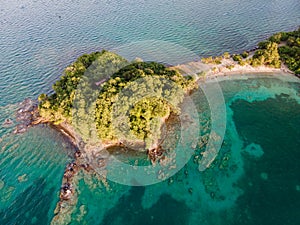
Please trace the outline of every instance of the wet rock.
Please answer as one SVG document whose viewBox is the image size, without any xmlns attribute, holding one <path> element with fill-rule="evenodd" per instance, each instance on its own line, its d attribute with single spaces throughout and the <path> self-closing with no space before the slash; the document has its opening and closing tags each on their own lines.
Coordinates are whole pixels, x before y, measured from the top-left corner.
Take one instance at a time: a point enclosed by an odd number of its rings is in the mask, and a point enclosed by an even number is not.
<svg viewBox="0 0 300 225">
<path fill-rule="evenodd" d="M 60 195 L 60 199 L 64 200 L 68 200 L 71 199 L 72 195 L 72 194 L 71 190 L 62 190 Z"/>
<path fill-rule="evenodd" d="M 72 196 L 72 188 L 71 184 L 67 182 L 68 183 L 64 183 L 61 188 L 60 197 L 63 200 L 69 200 Z"/>
<path fill-rule="evenodd" d="M 65 190 L 71 190 L 71 184 L 67 182 L 68 183 L 64 183 L 62 186 L 62 189 Z"/>
<path fill-rule="evenodd" d="M 72 177 L 74 173 L 68 170 L 66 170 L 64 174 L 64 178 L 68 178 L 66 179 L 72 178 Z"/>
<path fill-rule="evenodd" d="M 67 171 L 68 170 L 75 173 L 76 171 L 77 173 L 78 168 L 77 164 L 73 162 L 74 163 L 70 163 L 67 167 Z"/>
<path fill-rule="evenodd" d="M 72 179 L 74 175 L 78 172 L 78 167 L 76 163 L 69 163 L 66 168 L 64 174 L 64 178 L 68 179 L 66 180 L 68 181 Z"/>
<path fill-rule="evenodd" d="M 39 114 L 38 110 L 37 103 L 33 101 L 30 99 L 26 99 L 21 103 L 20 104 L 20 108 L 17 110 L 16 115 L 16 121 L 19 123 L 16 127 L 14 131 L 14 134 L 24 133 L 30 126 L 43 122 L 40 117 Z M 11 123 L 11 121 L 6 121 L 6 123 Z"/>
<path fill-rule="evenodd" d="M 13 121 L 9 118 L 5 119 L 5 120 L 2 125 L 4 127 L 11 127 L 9 126 L 13 125 Z"/>
<path fill-rule="evenodd" d="M 88 164 L 81 164 L 80 167 L 81 165 L 81 169 L 82 167 L 85 171 L 90 172 L 92 169 L 90 165 Z"/>
<path fill-rule="evenodd" d="M 158 147 L 154 148 L 148 150 L 147 152 L 149 159 L 153 162 L 151 163 L 155 163 L 157 160 L 157 159 L 161 157 L 165 151 L 160 145 Z"/>
<path fill-rule="evenodd" d="M 81 155 L 81 151 L 77 150 L 74 154 L 75 158 L 77 158 L 81 157 L 82 153 Z"/>
</svg>

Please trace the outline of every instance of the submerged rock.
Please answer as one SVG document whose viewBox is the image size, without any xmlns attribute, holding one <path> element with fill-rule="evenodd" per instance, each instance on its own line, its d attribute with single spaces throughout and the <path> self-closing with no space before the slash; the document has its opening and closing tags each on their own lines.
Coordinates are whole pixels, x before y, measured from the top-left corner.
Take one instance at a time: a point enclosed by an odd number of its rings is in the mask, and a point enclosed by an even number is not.
<svg viewBox="0 0 300 225">
<path fill-rule="evenodd" d="M 22 182 L 24 182 L 28 180 L 27 174 L 24 174 L 18 177 L 18 181 L 21 183 Z"/>
<path fill-rule="evenodd" d="M 105 159 L 109 158 L 110 154 L 106 149 L 103 149 L 97 152 L 93 152 L 93 157 L 99 159 Z"/>
<path fill-rule="evenodd" d="M 33 217 L 31 220 L 32 225 L 33 224 L 37 224 L 38 220 L 37 217 Z"/>
<path fill-rule="evenodd" d="M 28 126 L 27 126 L 23 124 L 18 124 L 20 125 L 17 125 L 13 133 L 16 134 L 18 134 L 23 133 L 27 131 Z"/>
<path fill-rule="evenodd" d="M 267 180 L 268 178 L 268 174 L 264 172 L 263 171 L 260 175 L 260 176 L 263 180 Z"/>
<path fill-rule="evenodd" d="M 256 158 L 259 158 L 263 156 L 264 152 L 261 146 L 257 144 L 253 143 L 249 145 L 244 149 L 244 150 L 248 155 Z"/>
<path fill-rule="evenodd" d="M 16 134 L 22 133 L 26 132 L 29 127 L 33 125 L 41 123 L 41 118 L 39 115 L 37 104 L 36 102 L 30 99 L 25 99 L 24 101 L 20 103 L 20 108 L 17 110 L 16 115 L 16 120 L 18 123 L 13 133 Z M 6 121 L 6 123 L 11 123 L 11 121 Z"/>
</svg>

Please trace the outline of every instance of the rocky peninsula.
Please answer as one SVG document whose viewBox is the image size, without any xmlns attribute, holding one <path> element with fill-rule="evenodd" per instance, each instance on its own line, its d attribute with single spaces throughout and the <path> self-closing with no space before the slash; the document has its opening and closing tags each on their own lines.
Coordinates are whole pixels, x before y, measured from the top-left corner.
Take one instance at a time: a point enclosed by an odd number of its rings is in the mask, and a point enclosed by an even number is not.
<svg viewBox="0 0 300 225">
<path fill-rule="evenodd" d="M 105 51 L 86 54 L 78 58 L 76 62 L 67 67 L 62 77 L 53 85 L 54 93 L 40 95 L 38 103 L 28 99 L 21 103 L 16 115 L 18 123 L 14 132 L 16 134 L 24 132 L 30 127 L 40 124 L 47 124 L 65 135 L 74 146 L 74 161 L 67 165 L 64 173 L 60 195 L 60 199 L 55 212 L 56 216 L 53 223 L 60 221 L 60 214 L 65 214 L 76 201 L 77 197 L 76 188 L 77 183 L 76 174 L 81 173 L 95 173 L 95 167 L 104 171 L 107 164 L 107 158 L 100 150 L 115 146 L 132 149 L 144 152 L 152 163 L 164 163 L 164 156 L 165 150 L 163 146 L 165 132 L 172 132 L 172 127 L 164 131 L 164 124 L 172 124 L 180 112 L 180 106 L 186 96 L 197 87 L 197 82 L 202 82 L 220 76 L 230 76 L 231 74 L 288 72 L 300 76 L 299 55 L 293 53 L 300 48 L 299 29 L 292 32 L 281 32 L 272 36 L 250 51 L 232 55 L 225 53 L 221 56 L 205 58 L 198 62 L 192 62 L 167 68 L 161 64 L 153 62 L 129 62 L 116 54 Z M 8 119 L 4 125 L 9 126 L 14 122 Z M 117 109 L 112 105 L 119 102 Z M 96 159 L 95 163 L 86 159 Z M 123 126 L 128 130 L 124 134 Z M 142 93 L 152 93 L 146 96 Z M 99 177 L 105 181 L 106 177 Z M 170 85 L 170 81 L 176 85 Z"/>
</svg>

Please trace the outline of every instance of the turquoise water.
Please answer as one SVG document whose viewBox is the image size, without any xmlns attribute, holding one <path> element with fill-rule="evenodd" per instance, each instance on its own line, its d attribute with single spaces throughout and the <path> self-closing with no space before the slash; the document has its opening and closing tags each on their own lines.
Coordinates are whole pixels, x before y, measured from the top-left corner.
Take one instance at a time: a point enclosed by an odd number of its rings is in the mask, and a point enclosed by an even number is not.
<svg viewBox="0 0 300 225">
<path fill-rule="evenodd" d="M 110 182 L 104 185 L 94 177 L 83 176 L 79 185 L 80 194 L 77 204 L 73 209 L 71 224 L 215 224 L 299 224 L 300 220 L 299 211 L 300 190 L 299 167 L 300 154 L 299 150 L 300 110 L 299 79 L 281 74 L 277 76 L 249 75 L 249 79 L 233 77 L 220 82 L 226 100 L 227 116 L 227 128 L 223 145 L 215 161 L 205 172 L 198 172 L 198 164 L 194 156 L 177 174 L 163 182 L 154 185 L 143 187 L 129 187 Z M 209 120 L 207 114 L 205 101 L 199 96 L 194 96 L 195 103 L 201 107 L 206 118 L 201 118 L 202 123 Z M 201 149 L 198 144 L 196 152 Z"/>
<path fill-rule="evenodd" d="M 72 224 L 261 224 L 300 224 L 300 219 L 297 213 L 300 209 L 299 148 L 299 82 L 268 78 L 237 81 L 221 81 L 227 105 L 227 129 L 224 143 L 217 159 L 209 169 L 202 173 L 198 172 L 198 166 L 193 159 L 171 179 L 152 186 L 131 188 L 110 182 L 108 188 L 96 179 L 87 175 L 82 178 L 79 185 L 80 192 L 78 202 L 72 213 Z M 132 42 L 150 40 L 164 41 L 179 45 L 193 52 L 198 56 L 217 55 L 225 51 L 236 52 L 254 47 L 257 42 L 274 32 L 293 29 L 300 24 L 300 4 L 298 0 L 275 1 L 223 1 L 219 0 L 207 1 L 135 1 L 56 1 L 30 0 L 18 1 L 14 0 L 0 3 L 0 100 L 0 125 L 7 118 L 15 118 L 14 113 L 19 103 L 26 97 L 36 98 L 40 92 L 49 92 L 54 81 L 58 78 L 65 67 L 81 54 L 104 48 L 113 49 Z M 71 160 L 72 148 L 59 133 L 47 127 L 36 127 L 21 135 L 10 134 L 13 129 L 0 126 L 0 224 L 49 224 L 53 217 L 65 164 Z M 190 56 L 172 49 L 174 62 L 181 63 L 191 60 Z M 203 108 L 203 124 L 209 123 L 209 113 Z M 205 101 L 201 96 L 195 96 L 195 101 L 201 107 Z M 231 159 L 224 163 L 224 157 Z"/>
<path fill-rule="evenodd" d="M 39 224 L 46 224 L 51 221 L 58 197 L 62 177 L 66 163 L 71 161 L 72 148 L 60 134 L 53 130 L 47 127 L 37 127 L 23 134 L 17 136 L 11 135 L 3 135 L 0 141 L 0 152 L 1 156 L 0 161 L 1 166 L 0 173 L 0 218 L 1 224 L 29 224 L 39 222 Z"/>
</svg>

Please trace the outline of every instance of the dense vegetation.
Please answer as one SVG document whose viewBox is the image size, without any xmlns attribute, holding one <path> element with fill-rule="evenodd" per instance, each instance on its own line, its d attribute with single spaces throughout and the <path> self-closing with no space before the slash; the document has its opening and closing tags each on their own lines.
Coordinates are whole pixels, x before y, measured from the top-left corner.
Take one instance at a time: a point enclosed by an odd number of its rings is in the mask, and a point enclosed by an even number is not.
<svg viewBox="0 0 300 225">
<path fill-rule="evenodd" d="M 130 63 L 118 55 L 105 51 L 82 55 L 72 64 L 66 68 L 63 75 L 53 86 L 54 93 L 49 95 L 43 94 L 39 95 L 39 111 L 41 116 L 57 124 L 64 121 L 71 122 L 81 130 L 82 134 L 89 135 L 94 126 L 97 134 L 101 139 L 108 140 L 117 139 L 126 129 L 131 131 L 130 136 L 141 139 L 157 138 L 159 134 L 159 128 L 162 122 L 162 118 L 168 117 L 171 112 L 179 113 L 178 106 L 183 99 L 183 95 L 179 88 L 185 93 L 194 88 L 195 84 L 191 77 L 184 77 L 177 71 L 168 69 L 164 65 L 153 62 L 136 62 Z M 285 62 L 290 70 L 300 75 L 300 29 L 290 32 L 281 32 L 273 35 L 269 39 L 258 44 L 258 48 L 251 57 L 248 52 L 231 55 L 226 51 L 222 56 L 203 58 L 202 61 L 206 63 L 220 64 L 222 59 L 227 59 L 231 57 L 241 65 L 249 64 L 253 66 L 265 65 L 277 68 L 281 67 L 281 62 Z M 234 66 L 230 65 L 226 67 L 231 70 Z M 128 125 L 125 129 L 121 122 Z"/>
<path fill-rule="evenodd" d="M 80 57 L 73 63 L 65 69 L 64 74 L 60 78 L 53 86 L 54 93 L 50 95 L 41 94 L 38 99 L 40 103 L 39 108 L 40 115 L 46 118 L 52 122 L 59 123 L 66 120 L 70 121 L 72 115 L 71 109 L 72 109 L 75 92 L 80 81 L 89 66 L 101 55 L 105 53 L 105 51 L 88 54 L 85 54 Z"/>
<path fill-rule="evenodd" d="M 161 123 L 158 118 L 167 117 L 172 112 L 178 112 L 178 105 L 183 99 L 182 93 L 195 88 L 195 83 L 191 77 L 184 77 L 175 70 L 171 70 L 160 64 L 153 62 L 135 62 L 123 68 L 113 75 L 110 80 L 103 84 L 101 92 L 97 101 L 96 112 L 96 123 L 99 136 L 102 139 L 114 139 L 122 133 L 129 130 L 133 133 L 126 135 L 128 137 L 134 134 L 136 138 L 143 139 L 150 138 L 154 139 L 159 131 Z M 122 122 L 129 125 L 130 129 L 122 129 Z M 117 102 L 114 109 L 112 106 Z M 179 89 L 183 90 L 181 93 Z"/>
<path fill-rule="evenodd" d="M 299 75 L 300 73 L 300 26 L 299 29 L 295 31 L 289 32 L 281 32 L 272 36 L 269 40 L 271 41 L 275 41 L 277 43 L 286 42 L 286 44 L 279 47 L 278 51 L 282 60 L 286 63 L 289 69 Z"/>
<path fill-rule="evenodd" d="M 254 67 L 263 65 L 280 69 L 282 62 L 286 64 L 290 70 L 296 74 L 300 74 L 300 28 L 297 30 L 290 32 L 280 32 L 273 35 L 265 41 L 259 43 L 257 49 L 252 56 L 249 56 L 249 52 L 245 51 L 240 54 L 234 54 L 231 56 L 234 61 L 238 62 L 239 65 L 243 66 L 248 64 Z M 230 57 L 229 53 L 225 52 L 222 56 L 214 57 L 202 58 L 202 62 L 207 63 L 216 64 L 220 64 L 222 59 L 226 59 Z"/>
<path fill-rule="evenodd" d="M 178 107 L 183 99 L 184 94 L 196 87 L 192 77 L 184 77 L 177 71 L 166 68 L 164 65 L 153 62 L 134 62 L 130 64 L 123 58 L 113 53 L 102 51 L 79 57 L 74 63 L 67 67 L 62 77 L 53 86 L 54 93 L 50 95 L 42 94 L 39 97 L 40 104 L 39 111 L 42 116 L 52 122 L 58 124 L 64 121 L 71 122 L 75 127 L 80 128 L 80 132 L 86 137 L 91 135 L 92 127 L 96 127 L 98 136 L 103 140 L 109 140 L 118 139 L 123 135 L 125 127 L 131 132 L 126 136 L 137 138 L 141 140 L 150 139 L 158 139 L 163 119 L 168 117 L 171 112 L 176 113 L 180 112 Z"/>
<path fill-rule="evenodd" d="M 255 67 L 257 66 L 264 65 L 276 68 L 280 68 L 281 67 L 281 63 L 280 56 L 278 52 L 278 44 L 274 42 L 266 41 L 265 41 L 258 44 L 259 48 L 254 54 L 252 58 L 250 60 L 250 64 Z"/>
<path fill-rule="evenodd" d="M 262 42 L 258 45 L 259 49 L 255 53 L 250 64 L 255 66 L 264 64 L 265 65 L 273 66 L 274 67 L 279 68 L 282 61 L 286 64 L 291 71 L 295 72 L 295 74 L 300 74 L 300 26 L 297 30 L 290 32 L 280 32 L 273 35 L 267 40 Z"/>
</svg>

